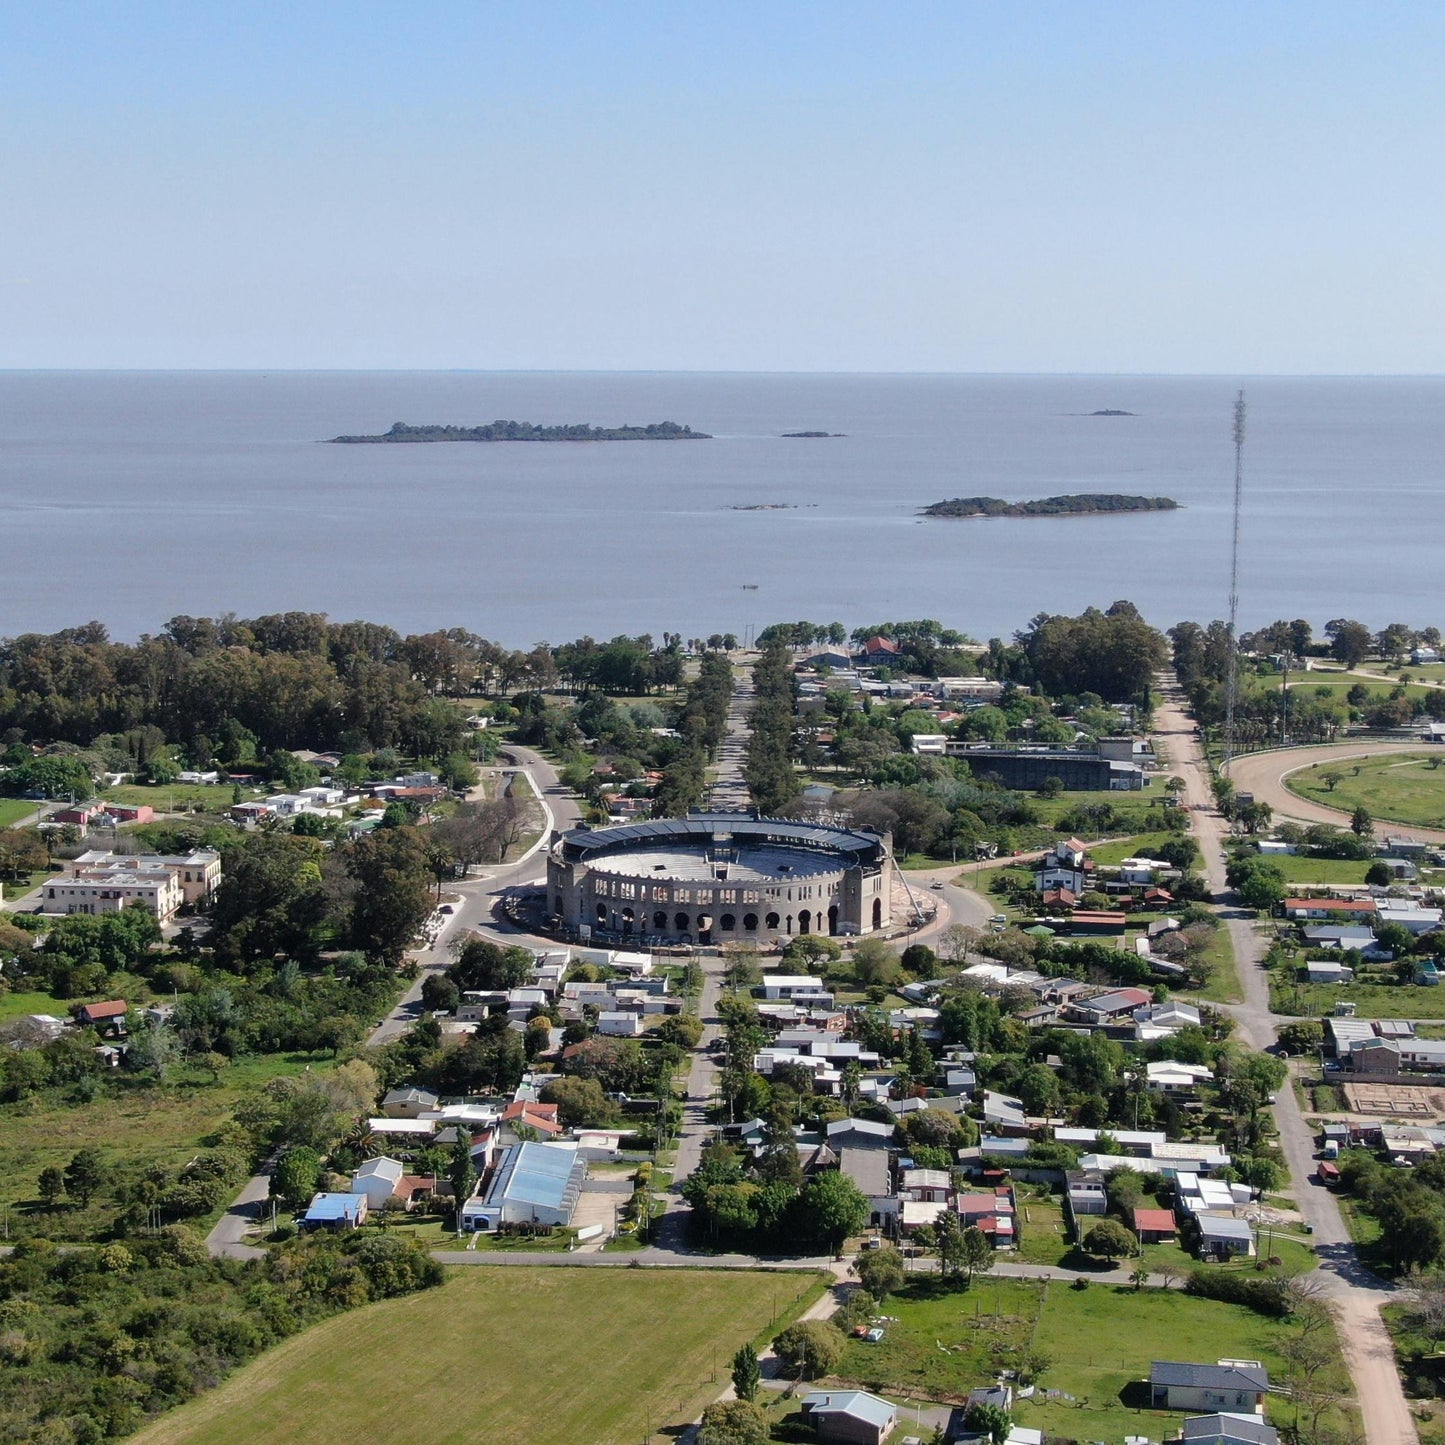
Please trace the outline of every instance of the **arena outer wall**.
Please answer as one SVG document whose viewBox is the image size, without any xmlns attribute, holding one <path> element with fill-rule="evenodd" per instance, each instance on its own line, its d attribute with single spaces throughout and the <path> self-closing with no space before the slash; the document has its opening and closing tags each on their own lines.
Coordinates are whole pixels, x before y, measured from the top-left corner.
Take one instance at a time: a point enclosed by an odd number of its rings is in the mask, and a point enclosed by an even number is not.
<svg viewBox="0 0 1445 1445">
<path fill-rule="evenodd" d="M 889 835 L 727 811 L 553 834 L 548 853 L 548 906 L 563 933 L 650 944 L 756 942 L 763 947 L 801 933 L 859 936 L 889 927 L 894 866 Z"/>
</svg>

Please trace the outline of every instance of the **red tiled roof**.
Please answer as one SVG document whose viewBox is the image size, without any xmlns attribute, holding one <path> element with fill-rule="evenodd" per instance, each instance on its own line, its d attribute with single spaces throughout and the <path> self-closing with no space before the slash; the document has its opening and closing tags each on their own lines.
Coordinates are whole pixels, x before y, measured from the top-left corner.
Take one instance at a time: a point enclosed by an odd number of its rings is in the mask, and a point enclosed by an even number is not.
<svg viewBox="0 0 1445 1445">
<path fill-rule="evenodd" d="M 896 654 L 899 650 L 898 645 L 880 635 L 869 639 L 865 645 L 865 652 L 871 652 L 882 651 Z"/>
<path fill-rule="evenodd" d="M 129 1006 L 123 999 L 82 1005 L 79 1011 L 85 1013 L 90 1019 L 105 1018 L 112 1018 L 126 1015 Z"/>
<path fill-rule="evenodd" d="M 1286 910 L 1317 909 L 1331 911 L 1372 913 L 1377 910 L 1375 903 L 1370 900 L 1340 899 L 1331 898 L 1286 898 L 1283 905 Z"/>
<path fill-rule="evenodd" d="M 1134 1229 L 1136 1233 L 1151 1232 L 1173 1232 L 1177 1229 L 1173 1210 L 1160 1209 L 1136 1208 L 1133 1212 Z"/>
</svg>

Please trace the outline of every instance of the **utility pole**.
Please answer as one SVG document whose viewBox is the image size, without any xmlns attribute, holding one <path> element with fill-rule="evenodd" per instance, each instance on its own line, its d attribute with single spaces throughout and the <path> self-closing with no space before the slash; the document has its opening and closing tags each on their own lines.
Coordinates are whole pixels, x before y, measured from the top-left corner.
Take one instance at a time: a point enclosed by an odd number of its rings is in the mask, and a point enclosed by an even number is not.
<svg viewBox="0 0 1445 1445">
<path fill-rule="evenodd" d="M 1237 639 L 1240 541 L 1244 447 L 1246 428 L 1245 392 L 1240 390 L 1235 401 L 1233 434 L 1235 457 L 1230 592 L 1229 596 L 1228 649 L 1226 691 L 1226 710 L 1223 746 L 1222 772 L 1227 776 L 1234 752 L 1234 733 L 1238 678 L 1238 644 Z"/>
</svg>

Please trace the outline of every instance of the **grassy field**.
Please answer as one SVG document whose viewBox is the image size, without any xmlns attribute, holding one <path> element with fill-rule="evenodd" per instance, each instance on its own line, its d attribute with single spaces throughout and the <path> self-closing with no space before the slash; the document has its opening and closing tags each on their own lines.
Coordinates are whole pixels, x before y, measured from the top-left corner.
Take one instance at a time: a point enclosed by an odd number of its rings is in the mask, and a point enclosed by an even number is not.
<svg viewBox="0 0 1445 1445">
<path fill-rule="evenodd" d="M 1445 766 L 1445 748 L 1432 752 L 1386 755 L 1366 759 L 1316 765 L 1288 775 L 1284 781 L 1293 793 L 1326 806 L 1349 811 L 1363 805 L 1375 819 L 1429 827 L 1445 827 Z M 1341 779 L 1332 791 L 1323 779 L 1328 775 L 1341 774 Z"/>
<path fill-rule="evenodd" d="M 821 1289 L 818 1276 L 734 1271 L 458 1267 L 443 1288 L 376 1305 L 329 1321 L 270 1351 L 215 1390 L 132 1437 L 141 1445 L 291 1445 L 352 1445 L 357 1440 L 458 1445 L 484 1439 L 490 1445 L 622 1445 L 682 1425 L 723 1389 L 733 1351 L 793 1318 Z"/>
<path fill-rule="evenodd" d="M 1348 1000 L 1355 1003 L 1357 1016 L 1367 1018 L 1445 1019 L 1445 986 L 1366 984 L 1313 984 L 1285 979 L 1275 972 L 1269 981 L 1272 1011 L 1293 1016 L 1324 1017 L 1333 1013 L 1336 1000 Z"/>
<path fill-rule="evenodd" d="M 17 991 L 0 994 L 0 1022 L 32 1014 L 48 1014 L 63 1018 L 68 1014 L 69 1003 L 55 998 L 46 992 Z"/>
<path fill-rule="evenodd" d="M 10 827 L 19 820 L 32 814 L 43 805 L 32 800 L 17 798 L 0 798 L 0 827 Z"/>
<path fill-rule="evenodd" d="M 149 805 L 158 813 L 197 810 L 223 815 L 232 805 L 234 789 L 230 783 L 215 785 L 177 783 L 173 785 L 121 785 L 107 790 L 100 795 L 104 800 L 129 805 Z M 259 790 L 243 789 L 243 796 L 252 797 Z"/>
<path fill-rule="evenodd" d="M 918 1282 L 888 1301 L 887 1312 L 898 1319 L 878 1345 L 850 1342 L 839 1373 L 883 1392 L 956 1399 L 1015 1363 L 1030 1346 L 1052 1358 L 1040 1383 L 1074 1398 L 1018 1401 L 1013 1414 L 1016 1424 L 1079 1440 L 1119 1440 L 1129 1433 L 1160 1439 L 1167 1426 L 1178 1426 L 1179 1415 L 1142 1408 L 1148 1396 L 1143 1386 L 1153 1359 L 1212 1361 L 1222 1357 L 1258 1358 L 1277 1377 L 1285 1373 L 1278 1349 L 1290 1332 L 1286 1326 L 1237 1306 L 1185 1296 L 1179 1291 L 1124 1289 L 1097 1283 L 1079 1292 L 1064 1284 L 981 1278 L 967 1291 L 946 1291 L 933 1281 Z M 1276 1424 L 1293 1418 L 1288 1401 L 1271 1399 Z M 1349 1386 L 1338 1360 L 1333 1372 L 1341 1389 Z"/>
<path fill-rule="evenodd" d="M 1269 854 L 1266 861 L 1279 868 L 1287 882 L 1325 885 L 1346 884 L 1363 885 L 1365 872 L 1369 866 L 1368 861 L 1318 858 L 1301 855 Z"/>
<path fill-rule="evenodd" d="M 76 1104 L 51 1093 L 30 1096 L 0 1109 L 0 1152 L 9 1166 L 0 1176 L 0 1204 L 9 1208 L 11 1231 L 62 1238 L 86 1238 L 114 1212 L 106 1190 L 84 1211 L 63 1204 L 56 1212 L 45 1211 L 36 1198 L 37 1174 L 50 1164 L 63 1168 L 75 1152 L 86 1145 L 98 1148 L 106 1165 L 131 1177 L 153 1163 L 176 1167 L 193 1157 L 203 1141 L 228 1119 L 241 1094 L 279 1075 L 331 1067 L 331 1059 L 310 1054 L 280 1054 L 239 1060 L 220 1072 L 215 1083 L 209 1071 L 194 1066 L 175 1070 L 165 1086 L 151 1086 L 130 1077 L 107 1080 L 106 1091 L 88 1103 Z M 52 1007 L 24 1010 L 57 1012 L 56 1001 L 41 995 Z"/>
</svg>

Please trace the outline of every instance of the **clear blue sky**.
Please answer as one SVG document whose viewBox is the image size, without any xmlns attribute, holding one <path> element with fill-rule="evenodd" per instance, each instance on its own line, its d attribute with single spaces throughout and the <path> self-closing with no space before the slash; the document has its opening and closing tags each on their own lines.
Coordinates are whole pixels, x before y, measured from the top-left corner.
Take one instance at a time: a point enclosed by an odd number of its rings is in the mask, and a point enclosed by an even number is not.
<svg viewBox="0 0 1445 1445">
<path fill-rule="evenodd" d="M 568 3 L 41 3 L 0 0 L 0 367 L 372 367 L 1231 372 L 1445 372 L 1444 6 L 1434 3 L 1046 3 Z"/>
</svg>

